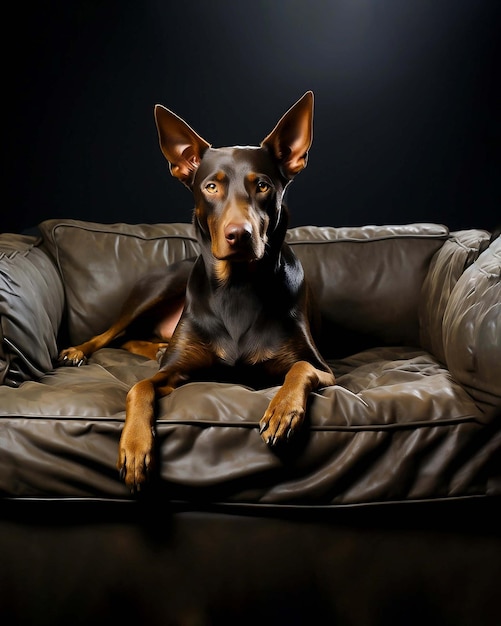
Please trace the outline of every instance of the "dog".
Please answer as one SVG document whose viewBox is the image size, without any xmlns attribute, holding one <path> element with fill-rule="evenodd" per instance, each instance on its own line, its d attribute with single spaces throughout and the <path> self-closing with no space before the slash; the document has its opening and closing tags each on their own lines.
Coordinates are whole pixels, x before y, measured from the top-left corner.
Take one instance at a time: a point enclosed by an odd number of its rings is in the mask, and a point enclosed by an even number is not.
<svg viewBox="0 0 501 626">
<path fill-rule="evenodd" d="M 193 223 L 200 248 L 199 256 L 174 265 L 141 281 L 133 290 L 116 322 L 106 331 L 79 345 L 61 350 L 58 360 L 63 365 L 81 365 L 96 350 L 124 334 L 124 348 L 154 359 L 160 349 L 159 370 L 153 377 L 138 382 L 129 390 L 126 401 L 126 417 L 120 440 L 117 466 L 126 485 L 134 492 L 144 487 L 154 466 L 155 402 L 189 380 L 234 380 L 250 386 L 280 386 L 260 421 L 259 433 L 266 444 L 273 447 L 283 444 L 302 427 L 308 395 L 314 390 L 336 384 L 334 376 L 315 345 L 310 324 L 310 301 L 301 264 L 285 241 L 288 224 L 288 210 L 283 200 L 287 186 L 306 165 L 313 132 L 313 92 L 307 91 L 283 116 L 259 146 L 241 146 L 214 148 L 173 112 L 159 104 L 154 109 L 160 147 L 172 174 L 190 190 L 194 197 Z M 157 338 L 153 342 L 127 338 L 132 329 L 143 331 L 147 325 Z"/>
</svg>

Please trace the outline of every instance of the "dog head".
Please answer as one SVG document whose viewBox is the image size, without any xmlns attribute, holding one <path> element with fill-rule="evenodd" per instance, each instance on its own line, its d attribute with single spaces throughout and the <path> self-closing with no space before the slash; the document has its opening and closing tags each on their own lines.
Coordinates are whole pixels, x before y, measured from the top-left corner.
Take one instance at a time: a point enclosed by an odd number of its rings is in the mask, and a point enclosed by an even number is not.
<svg viewBox="0 0 501 626">
<path fill-rule="evenodd" d="M 284 114 L 270 134 L 257 146 L 214 148 L 194 131 L 185 121 L 161 105 L 155 105 L 155 117 L 161 150 L 169 164 L 171 173 L 192 191 L 195 199 L 194 222 L 202 239 L 210 245 L 211 254 L 218 261 L 249 262 L 261 259 L 264 255 L 271 236 L 284 223 L 282 238 L 285 233 L 287 218 L 282 202 L 286 187 L 296 175 L 306 166 L 308 153 L 312 140 L 313 106 L 313 92 L 308 92 Z"/>
</svg>

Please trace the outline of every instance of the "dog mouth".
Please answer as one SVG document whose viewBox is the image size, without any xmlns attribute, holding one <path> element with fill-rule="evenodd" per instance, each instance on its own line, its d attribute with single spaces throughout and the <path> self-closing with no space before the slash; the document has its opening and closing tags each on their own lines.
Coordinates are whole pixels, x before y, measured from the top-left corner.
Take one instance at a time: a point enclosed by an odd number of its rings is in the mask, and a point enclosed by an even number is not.
<svg viewBox="0 0 501 626">
<path fill-rule="evenodd" d="M 212 251 L 213 255 L 216 260 L 222 261 L 226 261 L 238 263 L 250 263 L 255 262 L 261 259 L 263 255 L 255 252 L 253 248 L 246 250 L 242 249 L 234 250 L 234 249 L 221 253 L 215 250 Z"/>
</svg>

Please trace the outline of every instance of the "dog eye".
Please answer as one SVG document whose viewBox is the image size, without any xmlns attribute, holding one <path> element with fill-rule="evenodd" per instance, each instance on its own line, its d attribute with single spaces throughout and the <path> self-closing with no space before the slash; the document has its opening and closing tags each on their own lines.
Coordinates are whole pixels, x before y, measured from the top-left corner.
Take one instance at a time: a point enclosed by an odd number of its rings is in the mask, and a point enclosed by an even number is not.
<svg viewBox="0 0 501 626">
<path fill-rule="evenodd" d="M 208 193 L 213 194 L 217 193 L 217 187 L 216 183 L 210 182 L 205 187 L 205 189 Z"/>
<path fill-rule="evenodd" d="M 266 192 L 270 189 L 270 185 L 267 183 L 263 181 L 259 181 L 257 184 L 257 191 L 261 193 L 265 193 Z"/>
</svg>

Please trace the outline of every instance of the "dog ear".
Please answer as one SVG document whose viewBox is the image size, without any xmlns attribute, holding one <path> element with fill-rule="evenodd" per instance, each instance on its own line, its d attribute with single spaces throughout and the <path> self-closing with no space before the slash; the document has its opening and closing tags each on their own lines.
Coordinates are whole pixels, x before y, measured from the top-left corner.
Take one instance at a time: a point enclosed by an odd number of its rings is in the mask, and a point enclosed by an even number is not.
<svg viewBox="0 0 501 626">
<path fill-rule="evenodd" d="M 285 177 L 291 179 L 305 167 L 307 163 L 308 151 L 311 145 L 313 137 L 313 107 L 314 99 L 312 91 L 308 91 L 285 113 L 273 130 L 261 143 L 262 147 L 267 147 L 278 161 Z"/>
<path fill-rule="evenodd" d="M 211 146 L 202 138 L 183 120 L 171 111 L 161 105 L 157 104 L 154 111 L 160 146 L 163 154 L 169 163 L 171 174 L 190 188 L 194 174 L 199 165 L 203 154 Z"/>
</svg>

